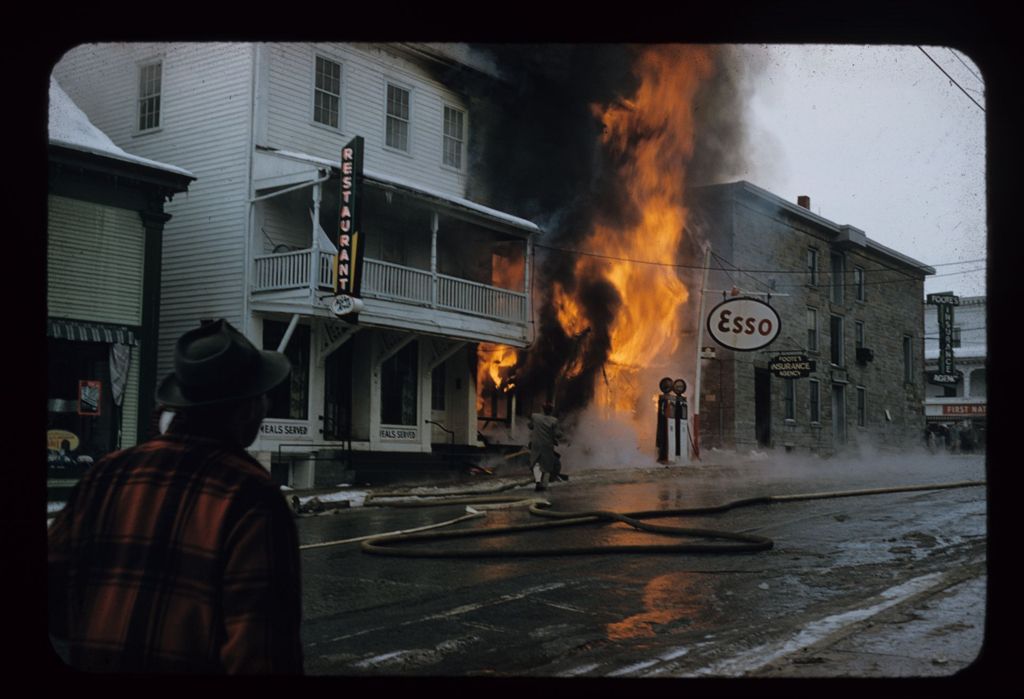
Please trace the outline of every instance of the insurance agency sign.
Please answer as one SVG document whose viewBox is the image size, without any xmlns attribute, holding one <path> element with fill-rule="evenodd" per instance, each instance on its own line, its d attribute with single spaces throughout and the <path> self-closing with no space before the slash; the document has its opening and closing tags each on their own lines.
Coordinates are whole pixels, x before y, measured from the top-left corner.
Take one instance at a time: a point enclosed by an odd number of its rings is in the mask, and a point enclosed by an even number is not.
<svg viewBox="0 0 1024 699">
<path fill-rule="evenodd" d="M 770 344 L 778 335 L 781 329 L 781 321 L 777 312 L 768 304 L 757 299 L 746 297 L 735 297 L 722 302 L 711 310 L 707 319 L 707 331 L 718 343 L 727 348 L 740 351 L 750 351 L 760 349 Z"/>
</svg>

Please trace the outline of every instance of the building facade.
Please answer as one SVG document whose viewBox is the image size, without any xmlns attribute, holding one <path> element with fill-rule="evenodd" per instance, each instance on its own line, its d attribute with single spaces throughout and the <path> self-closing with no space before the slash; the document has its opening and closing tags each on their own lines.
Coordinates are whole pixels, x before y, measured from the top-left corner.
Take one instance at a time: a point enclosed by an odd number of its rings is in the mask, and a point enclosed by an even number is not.
<svg viewBox="0 0 1024 699">
<path fill-rule="evenodd" d="M 959 297 L 953 309 L 952 333 L 949 339 L 954 359 L 954 367 L 959 376 L 956 384 L 946 385 L 926 383 L 925 409 L 928 426 L 933 435 L 933 447 L 962 451 L 983 450 L 986 442 L 987 426 L 987 367 L 986 296 Z M 939 314 L 936 305 L 925 305 L 925 347 L 926 377 L 937 370 L 940 350 Z"/>
<path fill-rule="evenodd" d="M 259 459 L 292 485 L 307 486 L 342 477 L 336 470 L 373 455 L 427 455 L 452 446 L 477 448 L 476 353 L 481 342 L 523 347 L 531 340 L 529 277 L 535 224 L 467 197 L 472 176 L 469 143 L 474 120 L 469 106 L 475 90 L 501 88 L 500 76 L 461 45 L 257 43 L 196 44 L 99 44 L 78 46 L 63 57 L 53 71 L 93 120 L 117 141 L 150 158 L 174 158 L 199 177 L 187 198 L 172 202 L 165 237 L 158 368 L 170 372 L 174 339 L 205 319 L 225 317 L 262 348 L 283 350 L 294 364 L 290 381 L 274 395 L 271 412 L 253 449 Z M 343 182 L 341 151 L 358 137 L 363 142 L 359 199 L 362 232 L 361 309 L 357 316 L 336 314 L 334 302 Z"/>
<path fill-rule="evenodd" d="M 726 299 L 749 297 L 768 304 L 778 314 L 779 334 L 769 345 L 746 352 L 718 345 L 708 331 L 703 334 L 698 411 L 699 448 L 774 449 L 827 455 L 867 448 L 895 449 L 919 444 L 924 428 L 924 344 L 923 281 L 934 269 L 875 242 L 854 226 L 837 224 L 811 212 L 808 198 L 794 204 L 745 181 L 695 189 L 689 227 L 710 242 L 710 271 L 704 293 L 705 313 Z M 773 360 L 782 358 L 801 366 L 795 374 Z"/>
<path fill-rule="evenodd" d="M 85 466 L 108 452 L 135 444 L 151 423 L 156 369 L 162 237 L 166 222 L 165 203 L 188 188 L 195 177 L 179 167 L 138 157 L 122 150 L 92 124 L 56 81 L 50 80 L 49 97 L 47 256 L 47 355 L 48 377 L 47 412 L 48 471 L 51 477 L 76 477 Z"/>
</svg>

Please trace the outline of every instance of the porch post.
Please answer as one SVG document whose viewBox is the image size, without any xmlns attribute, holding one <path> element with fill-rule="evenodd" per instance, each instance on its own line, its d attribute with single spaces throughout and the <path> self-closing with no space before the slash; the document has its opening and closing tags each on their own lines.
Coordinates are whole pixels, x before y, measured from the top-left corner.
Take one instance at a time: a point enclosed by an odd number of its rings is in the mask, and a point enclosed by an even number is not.
<svg viewBox="0 0 1024 699">
<path fill-rule="evenodd" d="M 431 288 L 431 307 L 436 309 L 438 302 L 438 286 L 437 255 L 437 234 L 439 226 L 439 218 L 436 210 L 431 213 L 431 231 L 432 235 L 431 242 L 431 273 L 432 277 Z"/>
<path fill-rule="evenodd" d="M 312 192 L 313 206 L 313 217 L 311 231 L 311 251 L 309 267 L 309 281 L 310 297 L 315 300 L 319 285 L 319 272 L 320 268 L 319 249 L 319 238 L 318 231 L 320 212 L 320 205 L 322 197 L 321 183 L 318 181 L 313 184 Z"/>
<path fill-rule="evenodd" d="M 525 246 L 524 257 L 524 293 L 526 296 L 523 321 L 532 324 L 530 285 L 530 270 L 532 261 L 533 237 L 531 234 L 524 242 Z"/>
</svg>

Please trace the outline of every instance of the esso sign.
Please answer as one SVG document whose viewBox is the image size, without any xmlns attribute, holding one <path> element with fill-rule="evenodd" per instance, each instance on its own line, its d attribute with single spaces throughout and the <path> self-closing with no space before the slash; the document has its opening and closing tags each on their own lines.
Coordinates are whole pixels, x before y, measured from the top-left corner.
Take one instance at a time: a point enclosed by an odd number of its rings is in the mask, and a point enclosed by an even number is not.
<svg viewBox="0 0 1024 699">
<path fill-rule="evenodd" d="M 752 298 L 733 298 L 720 303 L 711 310 L 707 320 L 707 330 L 717 342 L 725 347 L 741 351 L 757 350 L 770 344 L 780 333 L 781 323 L 778 313 L 766 303 Z"/>
</svg>

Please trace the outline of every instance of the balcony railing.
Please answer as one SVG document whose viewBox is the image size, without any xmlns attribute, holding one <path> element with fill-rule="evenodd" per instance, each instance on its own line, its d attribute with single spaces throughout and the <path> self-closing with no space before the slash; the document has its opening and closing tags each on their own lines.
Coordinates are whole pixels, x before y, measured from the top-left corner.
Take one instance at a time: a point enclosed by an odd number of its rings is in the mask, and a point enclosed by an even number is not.
<svg viewBox="0 0 1024 699">
<path fill-rule="evenodd" d="M 362 290 L 363 296 L 446 310 L 517 323 L 526 323 L 528 310 L 526 293 L 507 290 L 467 280 L 372 259 L 364 259 Z M 285 253 L 255 257 L 253 291 L 259 293 L 308 288 L 311 265 L 311 250 L 307 249 Z M 332 290 L 334 285 L 333 255 L 321 251 L 319 255 L 318 276 L 318 290 Z"/>
</svg>

